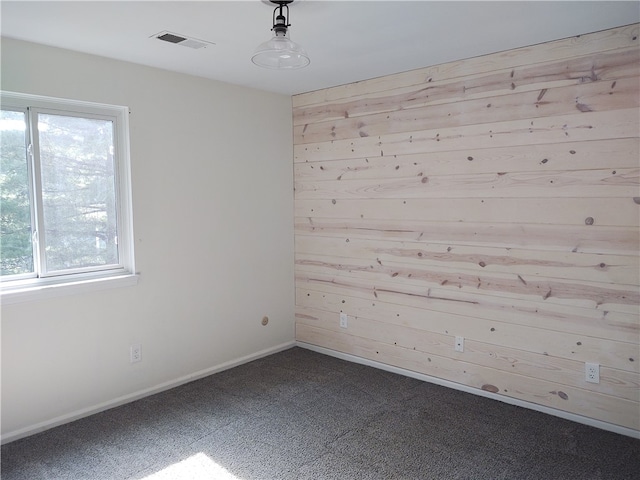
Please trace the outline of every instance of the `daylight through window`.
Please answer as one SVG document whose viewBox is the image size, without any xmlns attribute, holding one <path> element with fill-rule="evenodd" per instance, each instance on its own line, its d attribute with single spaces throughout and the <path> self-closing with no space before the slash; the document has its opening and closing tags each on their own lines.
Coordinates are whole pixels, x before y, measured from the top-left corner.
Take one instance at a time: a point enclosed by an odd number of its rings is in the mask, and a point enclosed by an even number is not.
<svg viewBox="0 0 640 480">
<path fill-rule="evenodd" d="M 2 92 L 0 119 L 0 271 L 3 291 L 10 289 L 133 273 L 128 138 L 128 112 L 127 108 L 55 99 Z"/>
</svg>

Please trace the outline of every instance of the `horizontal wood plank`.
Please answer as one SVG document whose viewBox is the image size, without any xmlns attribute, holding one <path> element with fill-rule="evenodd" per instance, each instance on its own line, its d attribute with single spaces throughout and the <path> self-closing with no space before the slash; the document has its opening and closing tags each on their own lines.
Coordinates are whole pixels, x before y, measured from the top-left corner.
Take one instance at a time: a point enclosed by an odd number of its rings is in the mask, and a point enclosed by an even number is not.
<svg viewBox="0 0 640 480">
<path fill-rule="evenodd" d="M 308 235 L 297 235 L 295 241 L 295 250 L 298 255 L 328 255 L 332 257 L 355 258 L 373 261 L 383 265 L 393 264 L 422 265 L 428 268 L 442 266 L 475 272 L 479 274 L 486 272 L 514 273 L 527 276 L 586 280 L 592 282 L 640 285 L 640 266 L 638 256 L 632 255 L 627 256 L 570 252 L 557 252 L 491 247 L 463 246 L 455 247 L 438 244 L 427 244 L 423 242 L 402 242 L 379 240 L 351 239 L 347 243 L 345 238 L 327 237 Z"/>
<path fill-rule="evenodd" d="M 636 138 L 625 138 L 583 142 L 572 142 L 560 144 L 542 144 L 496 148 L 476 149 L 466 152 L 435 152 L 379 157 L 381 156 L 347 159 L 335 159 L 313 162 L 294 163 L 295 181 L 357 180 L 378 179 L 386 180 L 436 175 L 465 175 L 495 173 L 499 172 L 522 173 L 530 172 L 543 173 L 554 171 L 611 169 L 640 168 L 640 141 Z"/>
<path fill-rule="evenodd" d="M 301 305 L 296 307 L 297 322 L 310 324 L 336 331 L 341 331 L 337 321 L 340 310 L 349 314 L 349 327 L 346 333 L 383 342 L 391 345 L 400 344 L 408 348 L 470 361 L 469 356 L 454 352 L 454 340 L 456 335 L 463 335 L 465 339 L 483 343 L 497 348 L 504 347 L 537 355 L 539 363 L 549 359 L 545 357 L 568 359 L 582 363 L 582 373 L 584 374 L 584 362 L 593 362 L 615 369 L 638 374 L 637 363 L 627 360 L 638 353 L 632 343 L 609 341 L 604 342 L 609 348 L 605 350 L 599 346 L 602 340 L 587 336 L 554 331 L 552 336 L 543 329 L 481 319 L 473 319 L 448 313 L 427 312 L 413 307 L 387 304 L 377 301 L 375 309 L 357 299 L 350 299 L 349 305 L 336 312 Z M 575 381 L 584 381 L 584 375 L 577 375 Z M 377 321 L 372 317 L 373 312 L 381 320 Z"/>
<path fill-rule="evenodd" d="M 566 59 L 614 50 L 637 46 L 640 27 L 636 24 L 550 42 L 542 45 L 536 45 L 419 69 L 301 94 L 293 95 L 293 108 L 298 108 L 311 105 L 327 103 L 360 96 L 370 96 L 380 92 L 418 85 L 427 84 L 443 80 L 528 65 Z"/>
<path fill-rule="evenodd" d="M 312 222 L 317 218 L 340 219 L 409 220 L 431 222 L 462 222 L 524 224 L 610 226 L 637 227 L 639 223 L 640 204 L 633 197 L 623 198 L 598 198 L 594 197 L 566 198 L 541 197 L 539 198 L 511 198 L 507 201 L 501 198 L 464 198 L 366 199 L 312 200 L 298 199 L 295 204 L 295 216 L 310 218 Z"/>
<path fill-rule="evenodd" d="M 552 303 L 556 303 L 623 312 L 637 313 L 640 302 L 640 294 L 636 286 L 596 283 L 579 280 L 532 277 L 525 275 L 491 272 L 477 273 L 460 269 L 441 267 L 437 268 L 418 265 L 409 266 L 391 262 L 381 264 L 375 260 L 362 260 L 355 258 L 344 259 L 319 255 L 305 255 L 296 253 L 295 265 L 303 271 L 339 276 L 353 276 L 373 282 L 393 280 L 398 283 L 407 283 L 432 288 L 439 286 L 466 291 L 479 291 L 506 298 L 523 298 Z"/>
<path fill-rule="evenodd" d="M 588 195 L 601 198 L 612 197 L 637 197 L 640 192 L 640 169 L 631 169 L 581 170 L 516 173 L 502 172 L 479 174 L 437 175 L 419 175 L 414 177 L 398 179 L 350 180 L 301 181 L 295 183 L 295 194 L 298 199 L 401 198 L 491 198 L 495 197 L 508 198 L 544 196 L 551 197 L 580 197 Z"/>
<path fill-rule="evenodd" d="M 640 322 L 636 315 L 596 309 L 540 302 L 534 300 L 513 298 L 507 303 L 496 297 L 479 292 L 458 291 L 444 288 L 425 289 L 418 285 L 387 282 L 377 282 L 373 285 L 361 279 L 352 277 L 335 277 L 325 274 L 299 272 L 296 276 L 296 305 L 310 306 L 331 311 L 348 311 L 355 308 L 354 300 L 363 301 L 362 305 L 373 308 L 380 302 L 387 304 L 418 308 L 425 312 L 425 318 L 431 312 L 450 313 L 456 315 L 543 329 L 552 332 L 559 332 L 636 344 L 640 339 Z M 381 315 L 370 314 L 368 318 L 381 319 Z M 634 367 L 624 367 L 623 370 L 635 371 Z M 395 317 L 398 312 L 392 312 L 390 317 Z"/>
<path fill-rule="evenodd" d="M 470 246 L 493 246 L 511 248 L 533 248 L 537 250 L 629 255 L 637 255 L 640 242 L 640 233 L 637 227 L 629 226 L 602 226 L 595 224 L 570 225 L 526 224 L 461 222 L 449 221 L 437 222 L 400 219 L 375 219 L 355 218 L 351 219 L 296 217 L 294 223 L 296 235 L 308 235 L 368 239 L 421 241 L 449 246 L 461 245 Z"/>
<path fill-rule="evenodd" d="M 399 133 L 377 136 L 298 145 L 294 145 L 294 161 L 299 162 L 367 157 L 412 154 L 430 152 L 455 151 L 463 151 L 465 155 L 470 156 L 470 151 L 480 148 L 494 148 L 499 147 L 598 140 L 618 138 L 637 138 L 640 128 L 637 108 L 600 112 L 592 112 L 532 119 L 525 119 L 489 124 L 475 125 Z"/>
<path fill-rule="evenodd" d="M 330 141 L 334 140 L 382 135 L 407 131 L 414 131 L 515 120 L 521 118 L 537 118 L 546 116 L 571 114 L 577 111 L 603 111 L 637 107 L 639 103 L 639 86 L 637 80 L 637 75 L 640 68 L 636 58 L 628 58 L 634 66 L 631 76 L 617 79 L 575 84 L 563 87 L 538 89 L 533 91 L 522 92 L 515 90 L 511 94 L 461 101 L 450 99 L 450 103 L 437 103 L 425 102 L 426 106 L 408 109 L 406 105 L 393 103 L 395 110 L 355 117 L 350 114 L 347 118 L 341 117 L 334 120 L 294 126 L 294 143 L 299 144 Z"/>
</svg>

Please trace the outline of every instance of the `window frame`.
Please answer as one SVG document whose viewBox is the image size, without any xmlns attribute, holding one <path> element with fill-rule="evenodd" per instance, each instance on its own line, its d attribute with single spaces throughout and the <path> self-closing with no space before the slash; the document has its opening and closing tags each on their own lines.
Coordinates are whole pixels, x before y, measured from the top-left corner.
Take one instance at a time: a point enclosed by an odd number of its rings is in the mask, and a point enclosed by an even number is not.
<svg viewBox="0 0 640 480">
<path fill-rule="evenodd" d="M 38 188 L 41 193 L 38 141 L 37 135 L 31 131 L 39 113 L 113 120 L 114 172 L 115 202 L 118 239 L 118 263 L 103 266 L 46 272 L 42 269 L 38 255 L 43 245 L 42 235 L 32 242 L 34 255 L 33 259 L 35 273 L 20 274 L 13 278 L 0 276 L 0 297 L 3 303 L 11 303 L 52 296 L 137 283 L 134 259 L 133 209 L 132 200 L 130 147 L 129 136 L 129 111 L 128 107 L 10 92 L 0 90 L 0 107 L 4 110 L 24 112 L 27 125 L 27 156 L 32 225 L 32 232 L 43 228 L 42 215 L 42 194 L 35 195 Z M 40 247 L 35 247 L 36 241 Z"/>
</svg>

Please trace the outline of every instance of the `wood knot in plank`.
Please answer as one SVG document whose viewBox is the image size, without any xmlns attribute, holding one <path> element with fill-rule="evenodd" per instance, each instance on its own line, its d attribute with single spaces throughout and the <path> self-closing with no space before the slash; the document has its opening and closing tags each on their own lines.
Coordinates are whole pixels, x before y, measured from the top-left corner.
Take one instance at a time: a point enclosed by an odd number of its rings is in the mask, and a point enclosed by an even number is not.
<svg viewBox="0 0 640 480">
<path fill-rule="evenodd" d="M 481 388 L 482 390 L 487 391 L 493 393 L 498 393 L 499 391 L 499 390 L 496 386 L 489 384 L 483 384 Z"/>
<path fill-rule="evenodd" d="M 565 392 L 561 391 L 552 391 L 551 394 L 558 395 L 561 399 L 566 400 L 568 400 L 569 397 L 568 396 Z"/>
<path fill-rule="evenodd" d="M 594 223 L 594 218 L 592 217 L 587 217 L 585 220 L 585 224 L 588 225 L 593 225 Z"/>
<path fill-rule="evenodd" d="M 588 105 L 584 104 L 578 102 L 577 104 L 576 102 L 576 107 L 579 111 L 584 112 L 591 112 L 593 111 Z"/>
</svg>

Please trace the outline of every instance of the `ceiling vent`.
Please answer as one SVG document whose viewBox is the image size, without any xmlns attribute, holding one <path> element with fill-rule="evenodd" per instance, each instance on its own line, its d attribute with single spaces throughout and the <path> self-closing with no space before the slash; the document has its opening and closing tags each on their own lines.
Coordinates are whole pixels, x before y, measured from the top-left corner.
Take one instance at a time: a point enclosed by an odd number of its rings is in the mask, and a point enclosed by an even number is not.
<svg viewBox="0 0 640 480">
<path fill-rule="evenodd" d="M 166 31 L 164 31 L 151 36 L 150 38 L 155 38 L 159 40 L 190 48 L 195 49 L 205 48 L 209 45 L 216 45 L 212 42 L 209 42 L 192 38 L 182 35 Z"/>
</svg>

